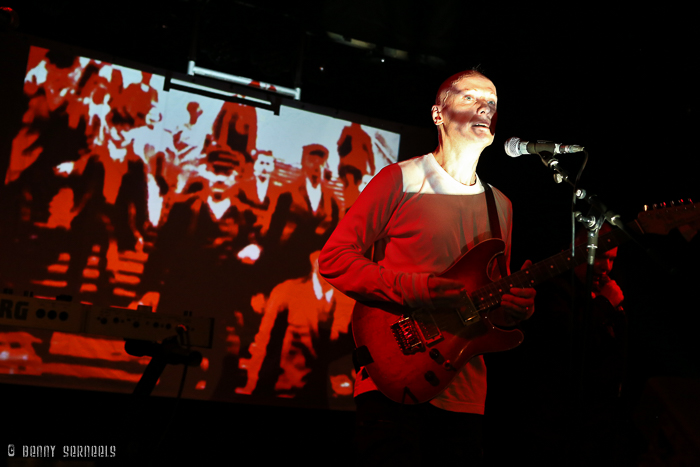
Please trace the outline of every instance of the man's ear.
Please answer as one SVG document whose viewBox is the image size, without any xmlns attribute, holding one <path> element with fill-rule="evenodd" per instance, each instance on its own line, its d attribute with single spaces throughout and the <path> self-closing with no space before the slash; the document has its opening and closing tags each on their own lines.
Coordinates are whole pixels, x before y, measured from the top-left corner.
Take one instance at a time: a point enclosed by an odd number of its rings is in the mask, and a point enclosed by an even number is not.
<svg viewBox="0 0 700 467">
<path fill-rule="evenodd" d="M 441 106 L 437 105 L 433 105 L 432 110 L 432 117 L 435 125 L 439 125 L 443 123 L 442 119 L 441 110 Z"/>
</svg>

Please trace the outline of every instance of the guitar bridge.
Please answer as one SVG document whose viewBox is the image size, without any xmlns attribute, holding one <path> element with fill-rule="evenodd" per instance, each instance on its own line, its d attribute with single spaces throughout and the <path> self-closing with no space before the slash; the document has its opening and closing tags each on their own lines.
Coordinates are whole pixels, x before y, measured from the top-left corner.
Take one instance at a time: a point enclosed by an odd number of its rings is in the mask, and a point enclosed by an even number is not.
<svg viewBox="0 0 700 467">
<path fill-rule="evenodd" d="M 413 316 L 403 316 L 397 321 L 391 325 L 391 329 L 398 344 L 404 354 L 409 355 L 425 350 L 425 347 L 442 339 L 442 335 L 431 314 L 428 310 L 422 309 L 418 309 L 413 312 Z"/>
<path fill-rule="evenodd" d="M 398 344 L 402 352 L 407 355 L 413 354 L 420 351 L 423 351 L 425 348 L 415 322 L 411 316 L 403 316 L 397 321 L 391 325 L 391 329 Z"/>
</svg>

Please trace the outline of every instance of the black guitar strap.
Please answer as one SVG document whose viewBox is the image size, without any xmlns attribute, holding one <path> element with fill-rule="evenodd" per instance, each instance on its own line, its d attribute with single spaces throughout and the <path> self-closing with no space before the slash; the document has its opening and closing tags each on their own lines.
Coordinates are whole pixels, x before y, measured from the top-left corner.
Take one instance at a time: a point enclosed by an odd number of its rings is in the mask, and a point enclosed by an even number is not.
<svg viewBox="0 0 700 467">
<path fill-rule="evenodd" d="M 482 181 L 486 200 L 489 219 L 489 224 L 493 238 L 503 239 L 502 235 L 498 213 L 493 192 L 490 185 Z M 498 266 L 502 277 L 507 277 L 508 274 L 504 255 L 497 255 Z"/>
</svg>

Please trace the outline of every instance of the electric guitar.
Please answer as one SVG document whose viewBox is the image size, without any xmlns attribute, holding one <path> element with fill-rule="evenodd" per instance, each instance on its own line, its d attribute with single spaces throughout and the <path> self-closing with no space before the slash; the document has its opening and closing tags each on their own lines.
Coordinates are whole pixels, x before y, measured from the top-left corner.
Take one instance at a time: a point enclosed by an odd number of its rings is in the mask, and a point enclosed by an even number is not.
<svg viewBox="0 0 700 467">
<path fill-rule="evenodd" d="M 440 393 L 452 380 L 469 360 L 481 354 L 512 349 L 523 341 L 522 331 L 515 329 L 500 329 L 489 321 L 488 311 L 500 306 L 501 298 L 513 287 L 532 287 L 584 263 L 587 257 L 585 244 L 575 247 L 575 256 L 571 256 L 570 249 L 492 283 L 487 274 L 489 264 L 504 251 L 505 243 L 499 239 L 489 239 L 480 243 L 463 255 L 440 276 L 461 281 L 470 292 L 467 305 L 457 308 L 431 310 L 426 308 L 412 309 L 391 302 L 357 302 L 352 315 L 352 325 L 359 363 L 364 366 L 379 390 L 390 399 L 400 403 L 413 404 L 428 401 Z M 673 228 L 700 220 L 700 209 L 693 205 L 682 205 L 640 213 L 637 220 L 627 225 L 627 229 L 640 233 L 666 234 Z M 615 229 L 599 238 L 598 250 L 605 251 L 612 249 L 628 238 L 622 230 Z"/>
</svg>

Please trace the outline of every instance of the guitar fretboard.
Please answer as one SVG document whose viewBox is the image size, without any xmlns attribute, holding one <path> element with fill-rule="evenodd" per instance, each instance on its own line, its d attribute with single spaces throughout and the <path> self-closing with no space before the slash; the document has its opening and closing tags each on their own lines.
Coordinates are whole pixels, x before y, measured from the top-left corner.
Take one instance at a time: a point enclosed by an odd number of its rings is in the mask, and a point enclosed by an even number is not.
<svg viewBox="0 0 700 467">
<path fill-rule="evenodd" d="M 484 311 L 499 305 L 504 294 L 509 293 L 512 287 L 522 288 L 533 287 L 543 282 L 553 278 L 575 267 L 585 263 L 587 258 L 586 245 L 582 244 L 574 248 L 575 255 L 571 257 L 571 250 L 566 250 L 538 263 L 534 264 L 528 268 L 516 272 L 505 278 L 500 279 L 471 293 L 470 298 L 478 311 Z M 615 229 L 599 237 L 598 250 L 604 252 L 614 248 L 629 238 L 621 229 Z"/>
</svg>

